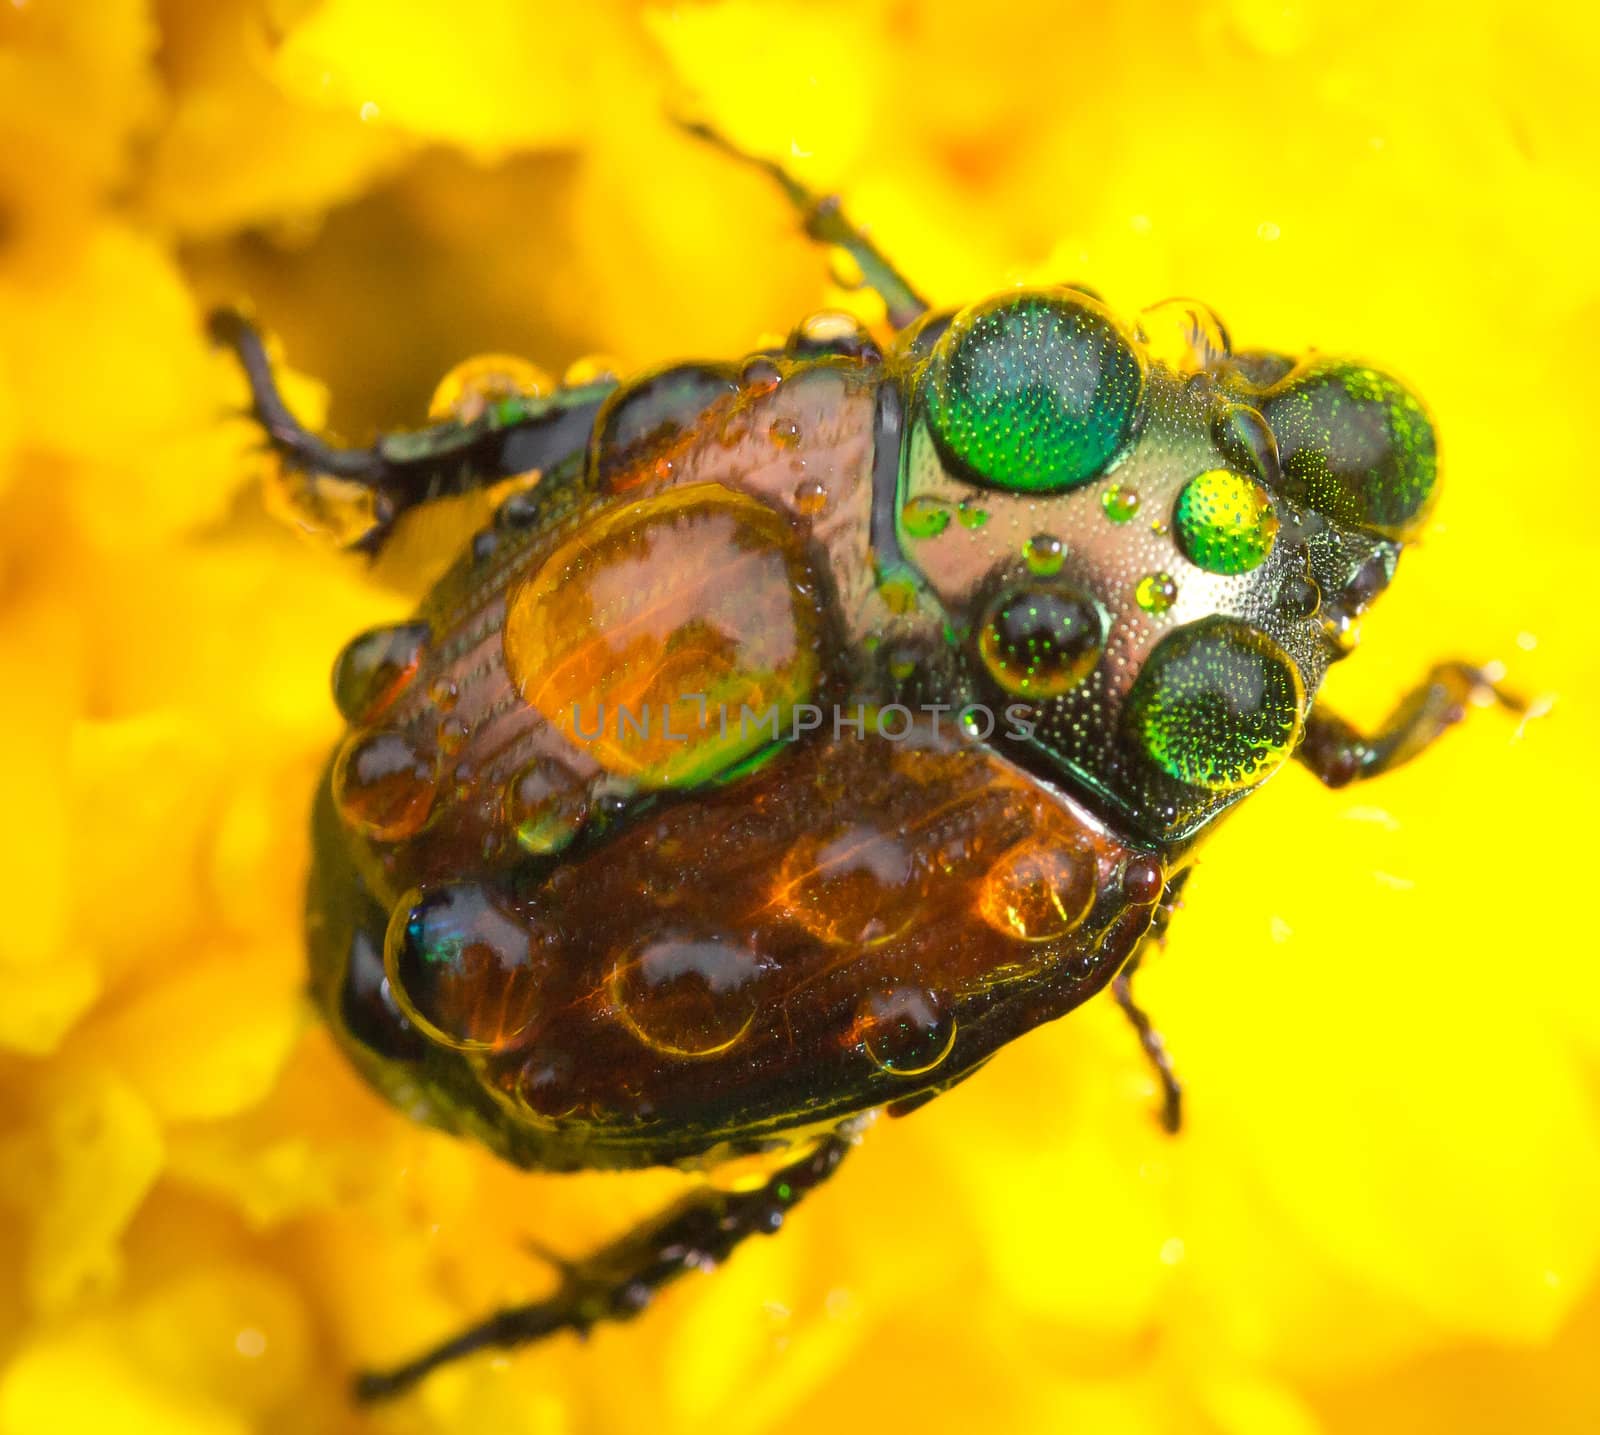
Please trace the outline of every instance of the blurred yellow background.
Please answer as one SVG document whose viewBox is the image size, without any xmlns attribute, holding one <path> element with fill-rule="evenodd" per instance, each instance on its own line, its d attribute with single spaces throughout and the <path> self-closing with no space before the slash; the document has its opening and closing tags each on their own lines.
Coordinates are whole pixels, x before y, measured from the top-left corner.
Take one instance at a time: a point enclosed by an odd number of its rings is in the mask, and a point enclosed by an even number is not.
<svg viewBox="0 0 1600 1435">
<path fill-rule="evenodd" d="M 1600 1429 L 1600 998 L 1585 865 L 1597 800 L 1594 459 L 1600 24 L 1585 3 L 1173 0 L 987 7 L 895 0 L 560 5 L 483 0 L 0 0 L 0 728 L 8 761 L 0 866 L 0 1432 L 801 1432 L 818 1428 L 1235 1435 L 1551 1435 Z M 661 1203 L 681 1176 L 520 1176 L 385 1109 L 344 1066 L 304 1002 L 300 912 L 310 785 L 336 730 L 325 677 L 347 635 L 408 608 L 431 530 L 424 521 L 376 571 L 278 527 L 263 514 L 238 377 L 202 338 L 209 303 L 249 298 L 299 374 L 295 402 L 353 438 L 420 419 L 437 376 L 475 350 L 521 351 L 555 373 L 587 351 L 639 364 L 739 352 L 824 302 L 850 303 L 767 183 L 677 135 L 664 115 L 686 104 L 848 202 L 935 302 L 966 301 L 1020 279 L 1082 279 L 1126 312 L 1178 292 L 1210 301 L 1243 343 L 1366 354 L 1408 378 L 1434 407 L 1447 466 L 1437 522 L 1368 621 L 1364 650 L 1329 686 L 1344 711 L 1370 721 L 1438 655 L 1500 660 L 1554 711 L 1532 725 L 1482 712 L 1411 770 L 1335 796 L 1291 769 L 1214 838 L 1145 991 L 1192 1094 L 1183 1138 L 1157 1133 L 1150 1076 L 1109 1001 L 1031 1036 L 911 1121 L 880 1124 L 830 1187 L 714 1277 L 689 1277 L 636 1324 L 446 1371 L 405 1404 L 362 1416 L 343 1394 L 354 1365 L 391 1360 L 550 1280 L 530 1242 L 578 1253 Z"/>
</svg>

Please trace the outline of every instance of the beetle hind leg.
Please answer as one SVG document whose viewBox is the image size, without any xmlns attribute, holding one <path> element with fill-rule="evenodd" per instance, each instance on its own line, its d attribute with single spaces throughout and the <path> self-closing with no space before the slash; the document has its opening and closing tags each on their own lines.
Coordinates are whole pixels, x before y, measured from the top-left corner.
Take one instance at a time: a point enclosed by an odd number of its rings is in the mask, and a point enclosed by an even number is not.
<svg viewBox="0 0 1600 1435">
<path fill-rule="evenodd" d="M 555 1294 L 544 1300 L 504 1309 L 410 1361 L 386 1371 L 364 1373 L 356 1379 L 356 1398 L 367 1403 L 400 1395 L 441 1366 L 483 1350 L 516 1348 L 567 1329 L 581 1334 L 606 1320 L 625 1320 L 643 1311 L 657 1291 L 691 1269 L 705 1269 L 723 1261 L 750 1235 L 777 1232 L 790 1208 L 833 1173 L 852 1144 L 850 1138 L 835 1131 L 753 1190 L 730 1192 L 708 1187 L 688 1195 L 667 1210 L 576 1263 L 556 1262 L 562 1280 Z"/>
<path fill-rule="evenodd" d="M 247 317 L 232 309 L 220 309 L 209 315 L 208 328 L 213 341 L 235 353 L 250 389 L 252 415 L 263 428 L 272 448 L 288 468 L 311 476 L 313 495 L 321 479 L 365 489 L 371 496 L 371 525 L 351 541 L 352 546 L 375 552 L 400 514 L 432 499 L 465 493 L 527 472 L 544 471 L 585 448 L 601 403 L 616 386 L 610 381 L 560 390 L 549 396 L 509 399 L 468 422 L 447 421 L 416 431 L 385 434 L 367 448 L 335 446 L 309 430 L 295 416 L 283 398 L 262 337 Z"/>
<path fill-rule="evenodd" d="M 815 193 L 776 162 L 744 152 L 713 127 L 697 121 L 680 120 L 680 127 L 688 134 L 707 143 L 735 159 L 763 170 L 777 183 L 801 217 L 808 237 L 821 244 L 834 246 L 847 252 L 860 268 L 865 283 L 884 301 L 889 324 L 897 331 L 913 323 L 929 309 L 929 305 L 862 229 L 845 216 L 838 195 Z"/>
</svg>

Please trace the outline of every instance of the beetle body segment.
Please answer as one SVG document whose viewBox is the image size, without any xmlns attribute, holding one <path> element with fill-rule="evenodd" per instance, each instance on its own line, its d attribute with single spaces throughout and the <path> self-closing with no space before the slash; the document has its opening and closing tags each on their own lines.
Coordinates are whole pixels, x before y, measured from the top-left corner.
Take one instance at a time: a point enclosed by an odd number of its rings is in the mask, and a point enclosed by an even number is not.
<svg viewBox="0 0 1600 1435">
<path fill-rule="evenodd" d="M 653 372 L 604 399 L 588 442 L 511 503 L 404 626 L 359 637 L 340 662 L 335 689 L 353 728 L 333 761 L 319 825 L 312 922 L 323 1004 L 371 1077 L 416 1112 L 476 1134 L 521 1164 L 561 1167 L 691 1161 L 756 1147 L 948 1086 L 1017 1034 L 1084 1001 L 1131 956 L 1196 833 L 1277 767 L 1298 744 L 1314 689 L 1340 648 L 1328 610 L 1365 603 L 1393 568 L 1392 511 L 1382 532 L 1317 512 L 1277 468 L 1272 433 L 1250 402 L 1276 403 L 1297 378 L 1195 343 L 1174 349 L 1117 325 L 1092 297 L 1055 289 L 1024 292 L 910 329 L 886 357 L 850 332 L 821 345 L 804 325 L 788 351 Z M 1316 443 L 1310 406 L 1297 410 L 1301 445 Z M 1311 371 L 1323 410 L 1330 369 Z"/>
</svg>

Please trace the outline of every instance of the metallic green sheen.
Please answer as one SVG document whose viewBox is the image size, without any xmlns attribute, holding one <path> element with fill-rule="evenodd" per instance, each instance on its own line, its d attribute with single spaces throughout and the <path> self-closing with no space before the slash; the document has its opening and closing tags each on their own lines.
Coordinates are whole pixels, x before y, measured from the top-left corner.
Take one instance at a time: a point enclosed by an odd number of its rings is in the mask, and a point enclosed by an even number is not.
<svg viewBox="0 0 1600 1435">
<path fill-rule="evenodd" d="M 951 324 L 931 355 L 921 395 L 930 427 L 943 456 L 977 480 L 1013 492 L 1056 492 L 1085 484 L 1101 474 L 1129 437 L 1142 386 L 1143 369 L 1131 341 L 1100 304 L 1080 293 L 1055 289 L 1003 295 L 967 310 Z"/>
</svg>

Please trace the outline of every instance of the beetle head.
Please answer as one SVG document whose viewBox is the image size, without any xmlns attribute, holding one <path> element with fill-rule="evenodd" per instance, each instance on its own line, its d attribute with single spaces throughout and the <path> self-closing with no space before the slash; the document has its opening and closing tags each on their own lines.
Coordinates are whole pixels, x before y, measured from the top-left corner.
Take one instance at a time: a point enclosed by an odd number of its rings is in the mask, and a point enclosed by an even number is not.
<svg viewBox="0 0 1600 1435">
<path fill-rule="evenodd" d="M 903 339 L 912 415 L 901 478 L 900 549 L 948 612 L 980 688 L 1026 705 L 1035 723 L 1034 764 L 1090 790 L 1161 838 L 1186 837 L 1270 773 L 1298 744 L 1306 709 L 1328 664 L 1354 644 L 1354 620 L 1391 579 L 1399 550 L 1424 524 L 1437 487 L 1433 431 L 1421 404 L 1391 377 L 1357 362 L 1232 352 L 1223 326 L 1203 305 L 1171 300 L 1125 325 L 1091 293 L 1058 287 L 1013 291 L 956 313 L 931 316 Z"/>
</svg>

